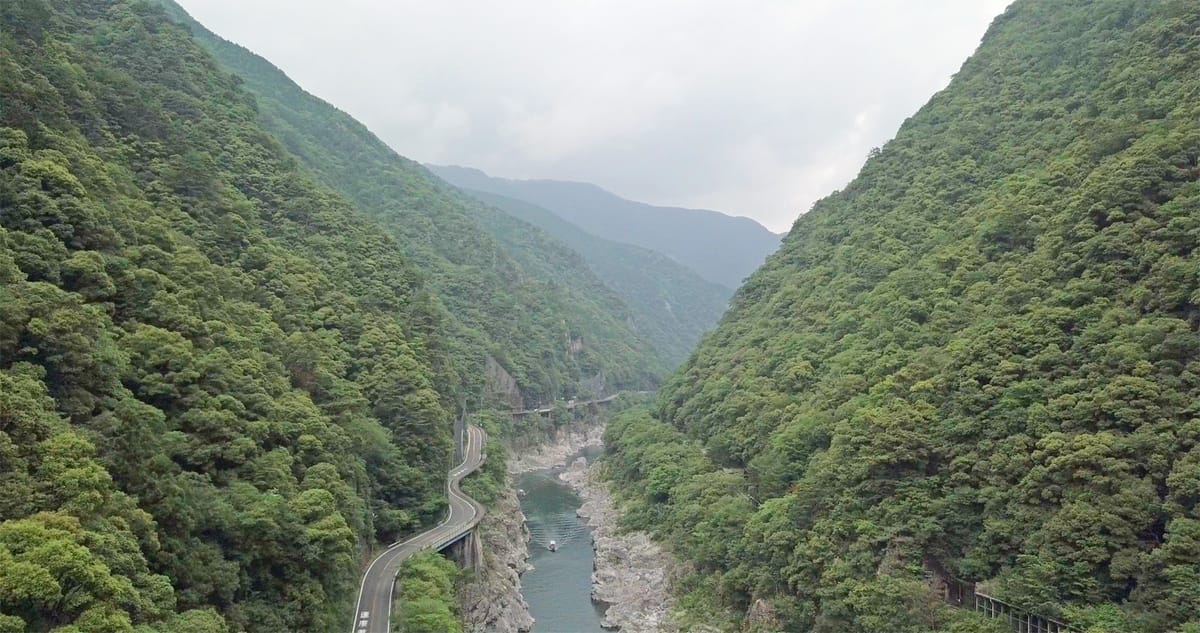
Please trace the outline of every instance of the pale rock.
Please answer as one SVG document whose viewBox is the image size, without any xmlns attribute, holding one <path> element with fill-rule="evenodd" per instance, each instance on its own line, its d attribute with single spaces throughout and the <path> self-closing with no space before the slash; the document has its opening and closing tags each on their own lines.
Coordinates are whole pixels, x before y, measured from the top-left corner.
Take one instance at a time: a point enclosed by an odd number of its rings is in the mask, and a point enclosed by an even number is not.
<svg viewBox="0 0 1200 633">
<path fill-rule="evenodd" d="M 601 626 L 627 633 L 680 633 L 668 614 L 674 605 L 669 589 L 676 564 L 671 555 L 642 532 L 620 533 L 617 528 L 620 516 L 604 483 L 585 457 L 578 457 L 560 476 L 581 498 L 583 503 L 577 513 L 592 529 L 593 548 L 595 552 L 592 599 L 607 606 Z M 485 560 L 477 581 L 465 590 L 461 603 L 468 630 L 476 632 L 516 633 L 529 630 L 533 622 L 520 591 L 520 575 L 533 568 L 528 562 L 528 531 L 511 481 L 497 507 L 490 510 L 482 525 Z M 603 426 L 571 426 L 556 432 L 549 442 L 530 450 L 523 450 L 509 460 L 507 468 L 510 475 L 565 465 L 570 457 L 589 447 L 602 446 Z"/>
<path fill-rule="evenodd" d="M 680 631 L 668 615 L 674 604 L 670 594 L 670 581 L 675 564 L 673 558 L 644 532 L 619 532 L 618 525 L 620 516 L 605 483 L 600 479 L 594 466 L 590 467 L 585 457 L 579 457 L 559 477 L 574 489 L 583 501 L 578 513 L 592 528 L 593 547 L 595 551 L 592 598 L 608 605 L 602 624 L 605 628 L 617 628 L 624 633 L 674 633 Z"/>
<path fill-rule="evenodd" d="M 594 425 L 590 426 L 581 426 L 575 425 L 556 430 L 549 441 L 531 450 L 525 450 L 510 457 L 507 464 L 507 471 L 513 475 L 565 465 L 570 456 L 578 453 L 588 447 L 602 446 L 603 427 Z"/>
<path fill-rule="evenodd" d="M 530 631 L 534 623 L 520 589 L 520 575 L 529 569 L 527 545 L 529 534 L 518 500 L 510 481 L 498 500 L 485 516 L 479 527 L 484 552 L 482 564 L 473 581 L 461 590 L 460 603 L 467 630 L 478 633 L 520 633 Z"/>
</svg>

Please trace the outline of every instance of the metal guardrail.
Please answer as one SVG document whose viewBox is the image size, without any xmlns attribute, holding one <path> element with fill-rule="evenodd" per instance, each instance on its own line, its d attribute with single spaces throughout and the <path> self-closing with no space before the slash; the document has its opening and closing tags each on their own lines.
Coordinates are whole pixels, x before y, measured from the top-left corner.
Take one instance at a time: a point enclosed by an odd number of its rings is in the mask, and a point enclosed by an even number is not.
<svg viewBox="0 0 1200 633">
<path fill-rule="evenodd" d="M 464 458 L 463 449 L 467 430 L 465 421 L 466 417 L 465 414 L 460 414 L 455 419 L 453 432 L 455 441 L 454 452 L 454 463 L 460 463 Z"/>
<path fill-rule="evenodd" d="M 1038 615 L 1016 607 L 985 594 L 978 593 L 974 594 L 974 610 L 994 619 L 1006 619 L 1017 633 L 1078 633 L 1078 629 L 1074 629 L 1065 623 L 1048 617 Z"/>
<path fill-rule="evenodd" d="M 1006 620 L 1016 633 L 1081 633 L 1080 630 L 1058 620 L 1033 613 L 977 591 L 974 584 L 955 579 L 947 583 L 946 590 L 944 595 L 945 601 L 954 606 L 975 611 L 989 618 Z"/>
<path fill-rule="evenodd" d="M 432 542 L 421 548 L 421 551 L 431 550 L 434 551 L 440 551 L 452 545 L 467 535 L 475 529 L 483 518 L 486 511 L 486 508 L 472 497 L 462 492 L 462 496 L 474 507 L 475 514 L 463 527 L 459 532 L 452 534 L 441 540 Z M 481 453 L 480 466 L 486 461 L 487 453 Z"/>
</svg>

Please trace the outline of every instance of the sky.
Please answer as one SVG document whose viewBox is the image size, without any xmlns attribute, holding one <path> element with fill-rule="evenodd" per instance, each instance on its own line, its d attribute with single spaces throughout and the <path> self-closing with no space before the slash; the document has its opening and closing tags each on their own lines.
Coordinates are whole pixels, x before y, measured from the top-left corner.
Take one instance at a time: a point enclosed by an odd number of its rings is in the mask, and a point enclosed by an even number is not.
<svg viewBox="0 0 1200 633">
<path fill-rule="evenodd" d="M 654 204 L 712 209 L 753 218 L 774 231 L 783 232 L 816 201 L 854 178 L 870 150 L 893 137 L 900 124 L 948 82 L 1010 0 L 373 0 L 179 0 L 188 11 L 211 30 L 267 58 L 307 90 L 353 115 L 401 154 L 421 162 L 476 167 L 498 177 L 589 181 L 627 198 Z"/>
</svg>

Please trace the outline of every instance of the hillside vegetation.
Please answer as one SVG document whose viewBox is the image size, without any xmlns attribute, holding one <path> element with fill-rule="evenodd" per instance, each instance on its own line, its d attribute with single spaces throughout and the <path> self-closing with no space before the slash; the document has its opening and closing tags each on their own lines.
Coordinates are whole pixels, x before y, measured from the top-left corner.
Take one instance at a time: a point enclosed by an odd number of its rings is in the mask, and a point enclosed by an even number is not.
<svg viewBox="0 0 1200 633">
<path fill-rule="evenodd" d="M 634 329 L 663 354 L 672 367 L 680 365 L 695 348 L 703 334 L 714 327 L 726 308 L 732 292 L 721 285 L 705 280 L 687 267 L 656 251 L 599 238 L 567 222 L 548 210 L 516 199 L 474 190 L 464 190 L 469 195 L 512 216 L 542 229 L 579 254 L 606 286 L 612 289 L 629 308 Z M 498 239 L 503 239 L 503 230 L 493 230 Z M 493 224 L 484 222 L 484 227 L 489 229 Z"/>
<path fill-rule="evenodd" d="M 341 629 L 350 614 L 362 561 L 374 548 L 441 517 L 453 417 L 482 396 L 484 355 L 493 354 L 536 396 L 564 393 L 599 372 L 617 384 L 648 382 L 654 356 L 627 328 L 624 308 L 575 257 L 545 264 L 576 267 L 560 279 L 523 267 L 467 216 L 470 202 L 412 165 L 424 180 L 381 181 L 398 198 L 392 215 L 334 188 L 338 173 L 321 173 L 263 127 L 272 103 L 258 101 L 157 4 L 133 0 L 5 0 L 0 12 L 0 632 L 114 633 L 321 632 Z M 576 304 L 575 282 L 595 297 Z"/>
<path fill-rule="evenodd" d="M 335 195 L 297 173 L 293 159 L 255 124 L 253 104 L 161 10 L 132 2 L 75 3 L 69 7 L 22 0 L 0 11 L 0 283 L 0 612 L 0 630 L 129 631 L 133 625 L 164 631 L 260 630 L 325 631 L 342 621 L 357 580 L 357 546 L 388 539 L 440 514 L 450 443 L 450 394 L 438 391 L 443 310 L 428 297 L 420 276 L 394 242 Z"/>
<path fill-rule="evenodd" d="M 433 172 L 450 183 L 463 188 L 508 197 L 541 207 L 593 235 L 619 243 L 635 245 L 665 254 L 709 281 L 731 289 L 736 287 L 778 247 L 781 238 L 750 218 L 729 216 L 715 211 L 654 206 L 621 198 L 592 184 L 546 180 L 515 180 L 492 177 L 478 170 L 463 167 L 430 165 Z"/>
<path fill-rule="evenodd" d="M 323 182 L 375 218 L 399 241 L 408 257 L 427 275 L 428 283 L 458 322 L 447 344 L 458 365 L 457 380 L 465 385 L 464 399 L 472 398 L 482 390 L 484 355 L 490 355 L 515 378 L 528 402 L 547 402 L 556 397 L 576 396 L 602 374 L 609 389 L 648 387 L 667 370 L 662 353 L 630 328 L 630 309 L 596 277 L 578 255 L 546 233 L 483 204 L 430 174 L 423 166 L 397 154 L 355 119 L 302 89 L 268 61 L 207 31 L 170 0 L 161 0 L 173 18 L 188 27 L 220 63 L 243 79 L 243 87 L 254 95 L 260 124 L 281 140 L 314 179 Z M 583 342 L 579 351 L 569 352 L 571 340 Z"/>
<path fill-rule="evenodd" d="M 1018 0 L 992 25 L 981 46 L 951 82 L 871 156 L 856 179 L 798 220 L 779 251 L 741 287 L 720 326 L 662 391 L 657 418 L 632 414 L 609 429 L 611 473 L 628 498 L 631 524 L 655 529 L 697 567 L 684 588 L 693 607 L 716 603 L 743 614 L 755 601 L 760 624 L 769 613 L 788 631 L 847 632 L 967 631 L 934 608 L 924 578 L 941 569 L 961 579 L 984 582 L 989 593 L 1046 615 L 1065 617 L 1082 630 L 1155 633 L 1200 630 L 1200 270 L 1200 4 L 1181 0 Z"/>
</svg>

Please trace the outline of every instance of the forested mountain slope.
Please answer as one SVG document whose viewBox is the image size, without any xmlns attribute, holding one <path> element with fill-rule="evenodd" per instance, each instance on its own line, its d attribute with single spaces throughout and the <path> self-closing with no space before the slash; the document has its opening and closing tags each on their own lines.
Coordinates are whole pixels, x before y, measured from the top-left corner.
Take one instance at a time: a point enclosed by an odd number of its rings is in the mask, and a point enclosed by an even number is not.
<svg viewBox="0 0 1200 633">
<path fill-rule="evenodd" d="M 424 167 L 397 154 L 352 117 L 304 91 L 268 61 L 207 31 L 171 0 L 161 0 L 172 17 L 192 30 L 200 42 L 225 66 L 243 79 L 245 88 L 255 95 L 259 120 L 265 129 L 278 137 L 311 174 L 378 219 L 399 242 L 459 323 L 450 342 L 468 398 L 479 392 L 484 355 L 491 355 L 514 376 L 530 403 L 576 394 L 582 384 L 602 372 L 611 388 L 646 388 L 667 369 L 661 353 L 629 328 L 630 310 L 588 269 L 585 263 L 554 239 L 526 223 L 505 217 L 431 175 Z M 512 239 L 495 239 L 483 226 L 503 227 L 502 234 Z M 582 340 L 582 349 L 569 343 Z"/>
<path fill-rule="evenodd" d="M 442 327 L 448 318 L 396 241 L 335 193 L 305 177 L 285 150 L 257 124 L 253 101 L 161 8 L 140 2 L 12 0 L 0 7 L 0 421 L 0 630 L 106 632 L 137 631 L 330 631 L 344 624 L 357 585 L 359 550 L 441 515 L 454 397 Z"/>
<path fill-rule="evenodd" d="M 846 189 L 824 199 L 797 221 L 781 248 L 739 291 L 719 327 L 661 393 L 659 421 L 635 414 L 610 427 L 610 468 L 631 498 L 631 522 L 657 529 L 699 572 L 684 588 L 742 611 L 758 600 L 759 622 L 773 614 L 788 631 L 891 632 L 950 630 L 922 578 L 941 568 L 1023 607 L 1067 618 L 1084 631 L 1158 632 L 1200 629 L 1200 260 L 1200 3 L 1181 0 L 1018 0 L 993 24 L 979 49 L 947 87 L 902 126 Z"/>
<path fill-rule="evenodd" d="M 654 206 L 621 198 L 592 184 L 546 180 L 515 180 L 492 177 L 478 170 L 464 167 L 430 165 L 433 172 L 456 186 L 512 198 L 542 207 L 589 233 L 612 241 L 639 246 L 665 254 L 691 269 L 704 279 L 734 289 L 778 247 L 781 238 L 749 218 L 729 216 L 715 211 Z"/>
<path fill-rule="evenodd" d="M 542 229 L 581 255 L 604 284 L 613 289 L 630 310 L 635 329 L 662 352 L 672 367 L 680 365 L 695 348 L 702 334 L 714 327 L 727 306 L 732 291 L 720 285 L 706 280 L 685 266 L 658 252 L 629 244 L 618 243 L 589 234 L 547 210 L 523 201 L 475 190 L 464 190 L 469 195 L 512 216 Z M 504 239 L 502 233 L 493 231 L 498 238 Z M 493 224 L 484 221 L 485 229 Z"/>
</svg>

